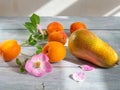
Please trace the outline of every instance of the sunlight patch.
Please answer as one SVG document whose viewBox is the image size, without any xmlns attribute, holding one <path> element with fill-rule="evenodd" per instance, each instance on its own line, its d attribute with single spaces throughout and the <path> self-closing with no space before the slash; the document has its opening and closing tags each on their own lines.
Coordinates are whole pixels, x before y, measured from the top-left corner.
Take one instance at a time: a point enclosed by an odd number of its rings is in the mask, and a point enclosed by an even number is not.
<svg viewBox="0 0 120 90">
<path fill-rule="evenodd" d="M 77 2 L 79 0 L 52 0 L 46 4 L 45 5 L 34 12 L 35 13 L 41 16 L 53 16 L 57 15 L 63 11 L 67 8 L 71 6 L 73 4 Z"/>
</svg>

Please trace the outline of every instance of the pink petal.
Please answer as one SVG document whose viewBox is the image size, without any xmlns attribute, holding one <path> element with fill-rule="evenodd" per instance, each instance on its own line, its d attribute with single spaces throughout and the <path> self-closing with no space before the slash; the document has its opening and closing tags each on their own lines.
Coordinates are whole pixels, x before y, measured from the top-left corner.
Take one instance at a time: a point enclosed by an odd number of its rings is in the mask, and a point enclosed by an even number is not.
<svg viewBox="0 0 120 90">
<path fill-rule="evenodd" d="M 46 73 L 53 71 L 52 70 L 52 65 L 48 62 L 44 62 L 44 63 L 43 67 Z"/>
<path fill-rule="evenodd" d="M 25 65 L 25 68 L 27 72 L 31 73 L 32 71 L 33 66 L 31 62 L 31 60 L 28 60 Z"/>
<path fill-rule="evenodd" d="M 43 76 L 46 72 L 43 71 L 45 70 L 39 69 L 33 69 L 32 72 L 33 75 L 38 77 L 39 75 L 39 77 Z"/>
<path fill-rule="evenodd" d="M 94 70 L 94 67 L 93 67 L 89 65 L 84 65 L 80 67 L 83 69 L 81 70 L 88 71 Z"/>
<path fill-rule="evenodd" d="M 26 71 L 31 74 L 35 76 L 40 76 L 40 77 L 47 73 L 52 71 L 52 66 L 49 62 L 48 60 L 50 59 L 44 54 L 41 53 L 37 55 L 34 55 L 31 59 L 26 62 L 25 67 Z M 40 62 L 40 67 L 36 67 L 33 65 L 37 62 Z"/>
<path fill-rule="evenodd" d="M 39 56 L 38 55 L 34 55 L 33 57 L 32 55 L 31 61 L 34 62 L 37 60 L 39 60 Z"/>
<path fill-rule="evenodd" d="M 85 78 L 85 74 L 82 72 L 77 72 L 73 74 L 72 75 L 73 80 L 78 81 L 83 81 Z"/>
<path fill-rule="evenodd" d="M 42 53 L 40 53 L 39 55 L 38 53 L 38 57 L 43 61 L 41 62 L 49 61 L 49 60 L 48 56 Z"/>
<path fill-rule="evenodd" d="M 42 26 L 39 24 L 37 24 L 37 27 L 42 35 L 44 34 L 42 30 Z"/>
</svg>

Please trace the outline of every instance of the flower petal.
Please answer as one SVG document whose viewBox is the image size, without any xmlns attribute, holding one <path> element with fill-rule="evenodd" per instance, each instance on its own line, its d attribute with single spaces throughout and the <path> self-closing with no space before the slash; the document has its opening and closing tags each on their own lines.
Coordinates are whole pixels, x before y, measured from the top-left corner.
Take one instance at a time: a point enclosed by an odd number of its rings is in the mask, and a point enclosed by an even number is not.
<svg viewBox="0 0 120 90">
<path fill-rule="evenodd" d="M 78 81 L 83 81 L 85 78 L 85 74 L 82 72 L 77 72 L 73 74 L 72 75 L 73 80 Z"/>
<path fill-rule="evenodd" d="M 42 25 L 38 24 L 37 23 L 37 27 L 42 35 L 44 34 L 42 30 Z"/>
<path fill-rule="evenodd" d="M 44 62 L 43 67 L 46 73 L 53 71 L 52 70 L 52 65 L 48 62 Z"/>
<path fill-rule="evenodd" d="M 34 55 L 31 59 L 26 62 L 25 67 L 26 71 L 31 74 L 35 76 L 40 76 L 40 77 L 47 73 L 52 71 L 52 66 L 49 62 L 48 60 L 50 59 L 46 56 L 47 55 L 40 53 L 42 54 L 36 55 Z M 37 62 L 40 62 L 40 66 L 38 67 L 35 66 L 36 61 Z"/>
<path fill-rule="evenodd" d="M 31 60 L 28 60 L 25 65 L 25 68 L 27 72 L 31 73 L 32 71 L 33 66 L 31 62 Z"/>
<path fill-rule="evenodd" d="M 33 55 L 35 56 L 32 56 L 31 60 L 32 62 L 39 61 L 39 56 L 37 55 Z"/>
<path fill-rule="evenodd" d="M 81 70 L 88 71 L 94 70 L 94 67 L 93 67 L 89 65 L 84 65 L 80 67 L 83 69 Z"/>
<path fill-rule="evenodd" d="M 33 75 L 38 77 L 39 76 L 40 77 L 44 75 L 45 74 L 44 70 L 43 70 L 39 68 L 40 69 L 33 69 L 32 72 Z"/>
<path fill-rule="evenodd" d="M 49 61 L 49 60 L 48 56 L 42 53 L 38 54 L 39 56 L 38 57 L 44 62 L 45 61 Z"/>
</svg>

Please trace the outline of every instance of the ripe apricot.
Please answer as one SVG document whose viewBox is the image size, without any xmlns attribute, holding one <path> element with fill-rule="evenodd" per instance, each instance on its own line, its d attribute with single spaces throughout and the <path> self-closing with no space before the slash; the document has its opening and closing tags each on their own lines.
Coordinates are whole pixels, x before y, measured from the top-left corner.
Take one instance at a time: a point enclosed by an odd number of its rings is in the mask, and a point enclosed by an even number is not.
<svg viewBox="0 0 120 90">
<path fill-rule="evenodd" d="M 61 43 L 56 41 L 50 41 L 52 42 L 48 42 L 43 48 L 42 52 L 48 56 L 49 58 L 49 62 L 54 62 L 52 63 L 59 62 L 64 59 L 64 58 L 66 55 L 66 50 L 65 46 Z"/>
<path fill-rule="evenodd" d="M 21 48 L 19 44 L 18 44 L 16 40 L 6 40 L 0 44 L 1 54 L 1 55 L 5 62 L 6 61 L 7 62 L 12 60 L 18 56 L 20 52 Z"/>
<path fill-rule="evenodd" d="M 60 22 L 53 22 L 49 24 L 48 23 L 47 29 L 48 35 L 53 32 L 62 31 L 64 31 L 64 28 Z"/>
<path fill-rule="evenodd" d="M 51 33 L 48 37 L 48 41 L 50 42 L 51 41 L 56 41 L 60 42 L 64 45 L 66 43 L 67 39 L 67 34 L 66 33 L 62 31 L 57 31 L 59 32 L 55 32 Z"/>
<path fill-rule="evenodd" d="M 0 47 L 0 57 L 2 54 L 1 48 Z"/>
<path fill-rule="evenodd" d="M 87 29 L 86 25 L 84 23 L 80 22 L 75 22 L 71 24 L 70 27 L 70 33 L 71 33 L 79 29 Z"/>
</svg>

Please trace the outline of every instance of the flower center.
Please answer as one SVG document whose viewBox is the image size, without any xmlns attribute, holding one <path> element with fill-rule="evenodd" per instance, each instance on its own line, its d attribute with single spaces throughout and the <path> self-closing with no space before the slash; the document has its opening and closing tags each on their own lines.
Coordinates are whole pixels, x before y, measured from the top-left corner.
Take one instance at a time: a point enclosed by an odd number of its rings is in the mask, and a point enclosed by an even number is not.
<svg viewBox="0 0 120 90">
<path fill-rule="evenodd" d="M 40 66 L 40 62 L 35 62 L 34 64 L 35 68 L 39 68 Z"/>
</svg>

